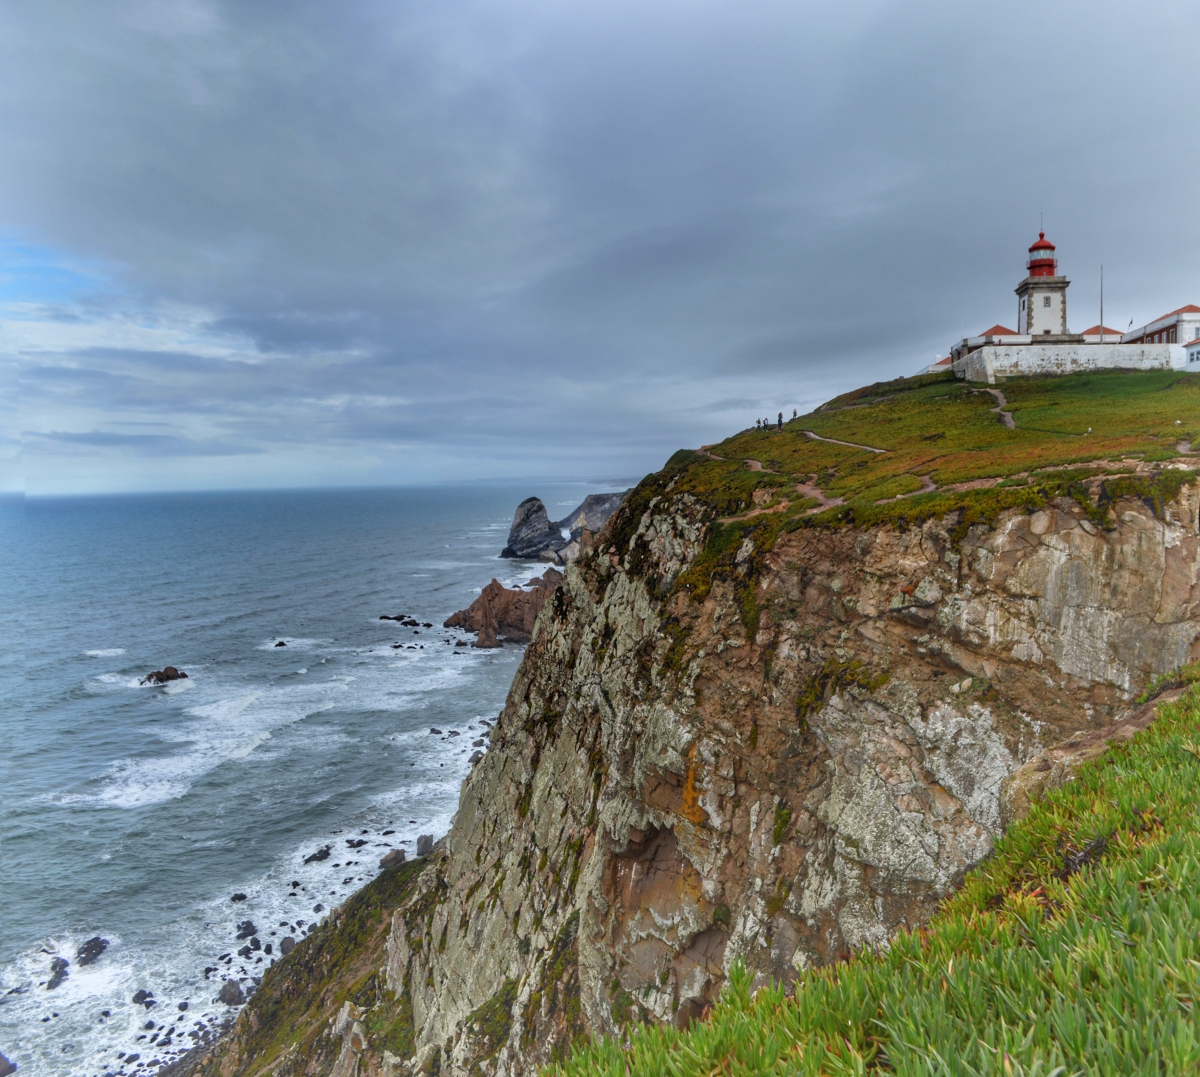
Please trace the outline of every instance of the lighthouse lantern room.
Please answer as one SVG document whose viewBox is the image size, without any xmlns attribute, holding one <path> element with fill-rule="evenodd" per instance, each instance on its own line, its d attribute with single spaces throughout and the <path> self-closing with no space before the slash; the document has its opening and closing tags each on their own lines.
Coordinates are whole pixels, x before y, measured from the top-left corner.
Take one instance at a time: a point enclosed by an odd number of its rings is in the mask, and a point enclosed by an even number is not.
<svg viewBox="0 0 1200 1077">
<path fill-rule="evenodd" d="M 1037 241 L 1029 248 L 1027 266 L 1028 276 L 1015 288 L 1019 301 L 1018 316 L 1018 334 L 1037 336 L 1068 336 L 1066 292 L 1070 282 L 1064 277 L 1059 277 L 1054 245 L 1045 238 L 1045 233 L 1041 232 Z"/>
</svg>

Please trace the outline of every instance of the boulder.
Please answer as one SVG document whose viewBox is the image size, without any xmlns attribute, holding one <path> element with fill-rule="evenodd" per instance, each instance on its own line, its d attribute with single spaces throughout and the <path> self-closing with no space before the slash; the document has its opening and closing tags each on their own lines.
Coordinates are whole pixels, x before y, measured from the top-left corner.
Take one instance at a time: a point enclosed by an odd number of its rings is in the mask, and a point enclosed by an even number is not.
<svg viewBox="0 0 1200 1077">
<path fill-rule="evenodd" d="M 132 1000 L 134 1004 L 144 1005 L 152 999 L 152 992 L 142 989 L 140 989 L 133 995 Z"/>
<path fill-rule="evenodd" d="M 280 951 L 281 955 L 285 956 L 290 953 L 295 946 L 296 943 L 294 937 L 290 936 L 286 936 L 280 942 Z"/>
<path fill-rule="evenodd" d="M 277 648 L 282 647 L 287 647 L 286 641 L 280 640 L 273 645 Z"/>
<path fill-rule="evenodd" d="M 483 590 L 479 597 L 465 610 L 458 611 L 444 622 L 444 627 L 466 629 L 478 633 L 474 647 L 496 647 L 501 639 L 516 643 L 529 642 L 537 616 L 563 578 L 562 573 L 550 567 L 541 577 L 530 581 L 526 589 L 506 588 L 494 579 Z"/>
<path fill-rule="evenodd" d="M 545 506 L 538 497 L 530 497 L 520 503 L 516 510 L 506 546 L 501 553 L 501 558 L 535 559 L 545 550 L 555 550 L 564 545 L 564 539 L 560 529 L 550 522 Z"/>
<path fill-rule="evenodd" d="M 0 1052 L 0 1077 L 8 1077 L 8 1075 L 15 1073 L 17 1069 L 16 1065 Z"/>
<path fill-rule="evenodd" d="M 400 849 L 393 849 L 383 856 L 379 863 L 380 868 L 384 870 L 390 869 L 398 866 L 404 863 L 406 858 L 405 850 Z"/>
<path fill-rule="evenodd" d="M 309 856 L 303 859 L 305 864 L 324 861 L 329 858 L 331 846 L 326 846 L 319 849 Z"/>
<path fill-rule="evenodd" d="M 238 924 L 237 938 L 240 940 L 249 938 L 257 934 L 258 930 L 252 920 L 247 920 Z"/>
<path fill-rule="evenodd" d="M 235 979 L 229 979 L 224 982 L 219 992 L 218 997 L 219 1001 L 229 1006 L 240 1005 L 244 1003 L 245 999 L 245 995 L 240 984 Z"/>
<path fill-rule="evenodd" d="M 432 835 L 418 835 L 416 850 L 417 855 L 422 857 L 430 854 L 433 850 L 434 840 Z"/>
<path fill-rule="evenodd" d="M 109 945 L 109 941 L 97 936 L 82 943 L 77 951 L 77 961 L 80 966 L 86 966 L 96 961 Z"/>
</svg>

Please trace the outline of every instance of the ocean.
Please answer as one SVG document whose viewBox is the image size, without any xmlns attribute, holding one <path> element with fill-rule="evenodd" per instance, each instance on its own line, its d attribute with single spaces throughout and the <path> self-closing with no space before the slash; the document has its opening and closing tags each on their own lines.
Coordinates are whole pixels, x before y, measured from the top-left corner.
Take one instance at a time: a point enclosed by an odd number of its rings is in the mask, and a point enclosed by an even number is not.
<svg viewBox="0 0 1200 1077">
<path fill-rule="evenodd" d="M 546 484 L 0 500 L 0 866 L 0 1050 L 28 1077 L 79 1077 L 156 1072 L 230 1016 L 216 994 L 228 976 L 250 983 L 277 957 L 283 937 L 298 938 L 378 871 L 378 860 L 393 847 L 414 854 L 417 835 L 446 833 L 472 751 L 502 707 L 522 649 L 476 650 L 454 645 L 472 637 L 440 626 L 449 613 L 468 605 L 493 576 L 510 585 L 538 576 L 545 566 L 499 559 L 515 506 L 535 492 L 556 518 L 605 486 Z M 189 675 L 161 686 L 143 685 L 140 678 L 171 664 Z M 93 963 L 81 964 L 78 947 L 97 935 L 109 945 Z M 262 949 L 239 955 L 245 921 L 251 921 Z M 55 959 L 66 959 L 66 977 L 50 988 Z M 421 628 L 378 619 L 382 614 L 412 616 Z M 327 858 L 305 862 L 326 846 Z"/>
</svg>

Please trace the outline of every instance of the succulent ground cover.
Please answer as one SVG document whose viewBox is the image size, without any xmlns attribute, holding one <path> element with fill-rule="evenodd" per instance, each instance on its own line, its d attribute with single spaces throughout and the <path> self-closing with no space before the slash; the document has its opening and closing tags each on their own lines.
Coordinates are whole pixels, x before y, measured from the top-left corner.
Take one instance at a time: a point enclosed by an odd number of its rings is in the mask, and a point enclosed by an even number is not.
<svg viewBox="0 0 1200 1077">
<path fill-rule="evenodd" d="M 790 993 L 772 985 L 755 991 L 746 972 L 736 969 L 713 1011 L 686 1031 L 666 1027 L 640 1027 L 625 1043 L 609 1040 L 580 1047 L 567 1063 L 550 1071 L 557 1077 L 707 1077 L 711 1075 L 896 1073 L 906 1075 L 1190 1074 L 1200 1072 L 1200 822 L 1200 669 L 1195 664 L 1174 680 L 1190 686 L 1178 699 L 1160 705 L 1156 722 L 1132 740 L 1082 768 L 1076 780 L 1047 796 L 997 844 L 994 855 L 968 878 L 926 929 L 896 936 L 889 950 L 809 972 Z"/>
</svg>

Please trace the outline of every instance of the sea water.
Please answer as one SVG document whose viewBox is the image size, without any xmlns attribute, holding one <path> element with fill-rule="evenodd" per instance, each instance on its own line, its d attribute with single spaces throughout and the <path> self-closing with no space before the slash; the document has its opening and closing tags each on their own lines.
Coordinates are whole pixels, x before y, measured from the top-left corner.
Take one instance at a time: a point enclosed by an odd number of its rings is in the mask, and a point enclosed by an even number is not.
<svg viewBox="0 0 1200 1077">
<path fill-rule="evenodd" d="M 497 559 L 518 501 L 536 492 L 554 516 L 564 515 L 587 494 L 612 486 L 544 485 L 11 500 L 0 502 L 0 1046 L 28 1077 L 152 1073 L 209 1034 L 235 1011 L 216 1000 L 222 982 L 233 977 L 249 987 L 276 958 L 283 937 L 299 938 L 378 872 L 379 858 L 394 847 L 414 855 L 417 835 L 446 833 L 473 752 L 502 707 L 522 649 L 473 650 L 441 621 L 470 603 L 493 575 L 511 586 L 541 573 L 545 566 Z M 97 934 L 110 944 L 94 964 L 80 965 L 77 947 Z M 239 956 L 238 925 L 252 920 L 263 949 Z M 145 675 L 170 664 L 189 674 L 162 687 L 142 684 Z M 66 979 L 49 989 L 54 958 L 69 961 Z M 406 614 L 431 627 L 405 628 L 381 615 Z M 150 1006 L 131 1001 L 139 990 L 152 994 Z M 328 858 L 305 862 L 328 845 Z"/>
</svg>

